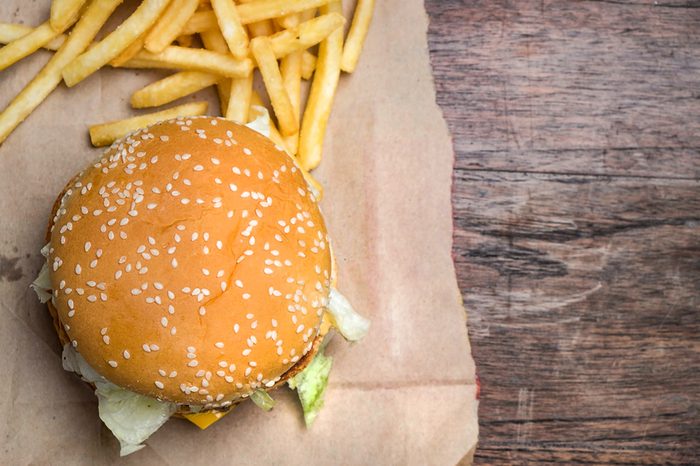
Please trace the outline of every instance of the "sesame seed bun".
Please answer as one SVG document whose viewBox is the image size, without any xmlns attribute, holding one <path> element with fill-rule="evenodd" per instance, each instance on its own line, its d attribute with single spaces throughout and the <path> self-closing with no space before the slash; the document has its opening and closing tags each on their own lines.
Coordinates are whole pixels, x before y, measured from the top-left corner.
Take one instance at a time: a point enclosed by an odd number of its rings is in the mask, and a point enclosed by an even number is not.
<svg viewBox="0 0 700 466">
<path fill-rule="evenodd" d="M 185 405 L 202 405 L 208 408 L 226 407 L 258 388 L 269 389 L 308 363 L 310 352 L 319 348 L 319 331 L 329 292 L 331 273 L 331 253 L 324 222 L 314 197 L 295 162 L 268 139 L 247 128 L 220 118 L 203 117 L 171 120 L 134 133 L 110 147 L 99 160 L 75 177 L 58 200 L 50 227 L 49 267 L 54 294 L 53 307 L 60 337 L 68 340 L 93 368 L 115 384 L 138 393 Z"/>
</svg>

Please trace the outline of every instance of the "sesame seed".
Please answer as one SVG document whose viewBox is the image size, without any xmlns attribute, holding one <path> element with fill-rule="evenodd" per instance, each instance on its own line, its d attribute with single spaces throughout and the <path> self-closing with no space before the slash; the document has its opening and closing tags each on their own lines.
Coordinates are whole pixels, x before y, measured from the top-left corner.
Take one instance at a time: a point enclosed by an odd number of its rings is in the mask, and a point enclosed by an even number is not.
<svg viewBox="0 0 700 466">
<path fill-rule="evenodd" d="M 168 322 L 168 321 L 167 317 L 162 317 L 161 319 L 161 323 L 162 327 L 167 328 Z"/>
<path fill-rule="evenodd" d="M 130 359 L 130 354 L 128 350 L 124 350 L 123 353 L 124 360 L 125 359 Z"/>
<path fill-rule="evenodd" d="M 188 362 L 187 366 L 191 367 L 195 367 L 198 366 L 198 361 L 196 360 L 190 360 L 192 361 Z"/>
<path fill-rule="evenodd" d="M 216 342 L 215 345 L 218 348 L 224 348 L 224 343 L 222 342 Z"/>
<path fill-rule="evenodd" d="M 156 380 L 154 383 L 157 388 L 162 389 L 164 388 L 164 384 L 160 381 Z"/>
<path fill-rule="evenodd" d="M 109 360 L 108 363 L 111 367 L 115 368 L 119 365 L 118 364 L 117 362 L 113 360 Z"/>
</svg>

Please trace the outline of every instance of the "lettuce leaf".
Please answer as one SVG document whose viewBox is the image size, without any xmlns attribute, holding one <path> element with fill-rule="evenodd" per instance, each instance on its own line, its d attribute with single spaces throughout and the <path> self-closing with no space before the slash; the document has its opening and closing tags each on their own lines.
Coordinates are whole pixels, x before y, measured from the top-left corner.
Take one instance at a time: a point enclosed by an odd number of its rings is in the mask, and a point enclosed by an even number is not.
<svg viewBox="0 0 700 466">
<path fill-rule="evenodd" d="M 34 281 L 29 285 L 33 289 L 41 303 L 46 303 L 52 299 L 52 285 L 51 285 L 49 269 L 47 262 L 44 262 L 40 271 L 38 275 Z"/>
<path fill-rule="evenodd" d="M 177 409 L 176 404 L 164 402 L 129 391 L 110 383 L 97 383 L 96 394 L 98 398 L 98 409 L 100 418 L 120 442 L 121 447 L 120 456 L 124 456 L 139 450 L 144 447 L 142 443 L 163 425 Z"/>
<path fill-rule="evenodd" d="M 255 104 L 252 108 L 256 114 L 256 118 L 245 125 L 247 127 L 270 139 L 270 124 L 270 118 L 269 113 L 265 107 L 261 106 L 255 106 Z"/>
<path fill-rule="evenodd" d="M 324 394 L 327 387 L 329 375 L 332 365 L 332 357 L 324 355 L 323 348 L 316 355 L 310 364 L 304 370 L 288 380 L 289 387 L 296 390 L 302 405 L 306 427 L 310 427 L 318 415 L 323 406 Z"/>
<path fill-rule="evenodd" d="M 142 443 L 163 425 L 177 409 L 176 404 L 141 395 L 114 385 L 105 378 L 97 373 L 71 345 L 65 345 L 62 357 L 63 366 L 65 370 L 77 373 L 83 380 L 95 384 L 98 401 L 98 411 L 101 419 L 119 441 L 121 447 L 120 456 L 124 456 L 139 450 L 144 447 Z"/>
<path fill-rule="evenodd" d="M 274 399 L 267 392 L 263 390 L 258 389 L 250 394 L 250 398 L 257 406 L 265 411 L 270 411 L 274 407 L 275 403 Z"/>
<path fill-rule="evenodd" d="M 347 299 L 334 288 L 331 288 L 327 309 L 332 319 L 332 323 L 346 340 L 353 341 L 357 341 L 363 338 L 367 334 L 370 325 L 370 321 L 356 312 Z"/>
</svg>

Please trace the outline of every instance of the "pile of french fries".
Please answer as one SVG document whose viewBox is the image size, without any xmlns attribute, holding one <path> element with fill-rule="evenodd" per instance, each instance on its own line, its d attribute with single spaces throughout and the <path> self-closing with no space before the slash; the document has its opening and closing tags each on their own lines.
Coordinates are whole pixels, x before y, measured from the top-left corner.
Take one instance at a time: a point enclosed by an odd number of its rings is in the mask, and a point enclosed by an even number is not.
<svg viewBox="0 0 700 466">
<path fill-rule="evenodd" d="M 177 72 L 132 93 L 131 106 L 140 109 L 165 105 L 210 86 L 217 86 L 222 116 L 241 124 L 258 118 L 264 99 L 254 91 L 254 73 L 259 72 L 278 127 L 272 122 L 271 139 L 297 158 L 304 169 L 311 170 L 321 162 L 324 135 L 341 71 L 352 73 L 355 69 L 373 14 L 374 0 L 357 0 L 352 22 L 345 38 L 341 0 L 174 0 L 143 0 L 124 22 L 97 42 L 95 38 L 122 0 L 52 0 L 49 20 L 35 28 L 18 24 L 0 23 L 0 55 L 0 71 L 42 48 L 56 52 L 51 59 L 0 115 L 0 144 L 63 80 L 68 87 L 75 86 L 103 67 L 169 69 Z M 207 114 L 207 102 L 194 102 L 131 118 L 89 127 L 93 146 L 105 146 L 137 129 L 169 118 Z M 311 80 L 306 106 L 302 109 L 302 83 Z"/>
</svg>

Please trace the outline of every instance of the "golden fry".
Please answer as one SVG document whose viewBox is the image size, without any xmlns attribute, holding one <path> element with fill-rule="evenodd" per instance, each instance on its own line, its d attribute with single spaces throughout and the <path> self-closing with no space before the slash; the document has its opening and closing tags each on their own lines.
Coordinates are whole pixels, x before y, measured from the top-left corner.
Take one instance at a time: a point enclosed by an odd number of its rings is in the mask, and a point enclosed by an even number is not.
<svg viewBox="0 0 700 466">
<path fill-rule="evenodd" d="M 281 31 L 269 37 L 272 48 L 276 57 L 280 58 L 294 52 L 307 49 L 319 43 L 344 25 L 345 19 L 341 14 L 333 12 L 333 13 L 322 15 L 299 24 L 295 27 Z"/>
<path fill-rule="evenodd" d="M 308 51 L 304 51 L 302 54 L 301 75 L 304 80 L 310 80 L 316 68 L 316 57 Z"/>
<path fill-rule="evenodd" d="M 60 32 L 64 31 L 77 20 L 80 10 L 87 0 L 52 0 L 50 14 L 50 22 L 51 26 L 55 31 Z"/>
<path fill-rule="evenodd" d="M 144 0 L 131 16 L 124 21 L 118 28 L 93 47 L 70 63 L 63 71 L 63 76 L 67 86 L 71 88 L 115 58 L 152 26 L 167 6 L 170 0 Z"/>
<path fill-rule="evenodd" d="M 244 58 L 248 56 L 248 35 L 240 20 L 236 7 L 232 0 L 211 0 L 211 4 L 218 22 L 219 28 L 226 41 L 231 53 L 238 58 Z"/>
<path fill-rule="evenodd" d="M 155 53 L 160 53 L 178 37 L 188 21 L 193 15 L 199 4 L 199 0 L 172 0 L 169 6 L 148 33 L 145 39 L 144 48 L 150 52 Z"/>
<path fill-rule="evenodd" d="M 343 46 L 343 29 L 338 29 L 332 33 L 320 44 L 317 65 L 301 127 L 299 145 L 299 157 L 301 166 L 308 171 L 316 167 L 321 161 L 324 136 L 340 74 L 340 64 Z M 341 0 L 333 0 L 326 6 L 321 8 L 321 13 L 342 12 Z"/>
<path fill-rule="evenodd" d="M 252 70 L 252 61 L 248 59 L 239 60 L 229 56 L 202 49 L 197 49 L 174 46 L 169 46 L 162 52 L 158 54 L 153 54 L 144 50 L 138 53 L 134 58 L 122 66 L 129 68 L 153 68 L 176 69 L 196 71 L 201 71 L 228 77 L 246 77 Z"/>
<path fill-rule="evenodd" d="M 34 28 L 20 24 L 12 23 L 4 23 L 0 22 L 0 44 L 7 44 L 24 36 L 33 31 Z M 67 38 L 65 34 L 59 34 L 52 40 L 43 46 L 44 49 L 53 51 L 57 51 Z"/>
<path fill-rule="evenodd" d="M 355 70 L 369 27 L 373 13 L 375 0 L 358 0 L 353 18 L 344 47 L 341 63 L 341 70 L 351 73 Z"/>
<path fill-rule="evenodd" d="M 34 78 L 12 101 L 9 105 L 0 115 L 0 143 L 5 140 L 8 136 L 56 87 L 62 79 L 61 70 L 87 48 L 106 21 L 122 0 L 93 0 L 83 14 L 64 43 L 44 67 Z"/>
<path fill-rule="evenodd" d="M 302 51 L 296 51 L 282 58 L 280 65 L 280 70 L 284 87 L 289 97 L 293 109 L 297 118 L 300 118 L 301 92 L 301 77 Z M 299 133 L 297 132 L 284 137 L 285 144 L 290 153 L 294 155 L 297 154 Z M 286 17 L 287 23 L 294 27 L 298 25 L 299 21 L 298 15 L 291 15 Z"/>
<path fill-rule="evenodd" d="M 270 43 L 270 39 L 266 37 L 259 37 L 251 40 L 251 50 L 256 61 L 261 74 L 276 116 L 279 123 L 282 134 L 287 135 L 293 134 L 299 130 L 299 120 L 295 114 L 287 93 L 284 87 L 278 64 Z"/>
<path fill-rule="evenodd" d="M 159 106 L 169 103 L 205 88 L 213 85 L 223 78 L 219 76 L 197 71 L 183 71 L 171 75 L 165 78 L 150 84 L 132 94 L 131 101 L 132 108 L 142 108 Z"/>
<path fill-rule="evenodd" d="M 253 73 L 251 72 L 249 76 L 242 78 L 236 78 L 231 80 L 230 95 L 228 102 L 228 107 L 226 108 L 225 117 L 230 120 L 234 121 L 245 125 L 250 105 L 253 88 Z"/>
<path fill-rule="evenodd" d="M 267 19 L 275 18 L 301 12 L 327 4 L 330 0 L 298 0 L 294 1 L 284 0 L 259 0 L 254 2 L 242 4 L 237 7 L 240 19 L 243 24 L 247 24 Z"/>
<path fill-rule="evenodd" d="M 145 35 L 146 34 L 142 35 L 119 54 L 117 57 L 110 61 L 110 66 L 117 67 L 122 65 L 131 59 L 139 53 L 143 48 L 145 39 Z"/>
<path fill-rule="evenodd" d="M 178 106 L 162 111 L 117 121 L 101 124 L 91 126 L 89 130 L 92 144 L 96 147 L 106 146 L 136 130 L 163 121 L 183 116 L 194 116 L 206 114 L 208 105 L 207 102 L 195 102 Z"/>
<path fill-rule="evenodd" d="M 254 22 L 247 25 L 247 26 L 251 38 L 262 36 L 267 36 L 273 34 L 275 30 L 271 20 L 264 20 L 262 21 Z M 237 3 L 249 3 L 257 0 L 241 0 Z"/>
<path fill-rule="evenodd" d="M 228 47 L 222 35 L 218 29 L 215 28 L 210 30 L 199 33 L 205 48 L 211 51 L 226 54 L 228 51 Z M 217 92 L 219 96 L 220 108 L 220 114 L 223 115 L 226 113 L 228 106 L 228 100 L 230 96 L 231 88 L 231 78 L 223 78 L 217 85 Z"/>
<path fill-rule="evenodd" d="M 12 65 L 23 58 L 31 54 L 51 41 L 60 33 L 53 30 L 47 21 L 27 34 L 11 42 L 0 49 L 0 71 Z"/>
<path fill-rule="evenodd" d="M 185 47 L 192 47 L 194 43 L 194 35 L 181 35 L 176 38 L 175 42 L 176 42 L 178 46 Z"/>
<path fill-rule="evenodd" d="M 195 12 L 186 23 L 181 31 L 181 34 L 191 34 L 200 33 L 214 29 L 218 30 L 218 26 L 216 18 L 213 11 L 209 10 Z"/>
</svg>

